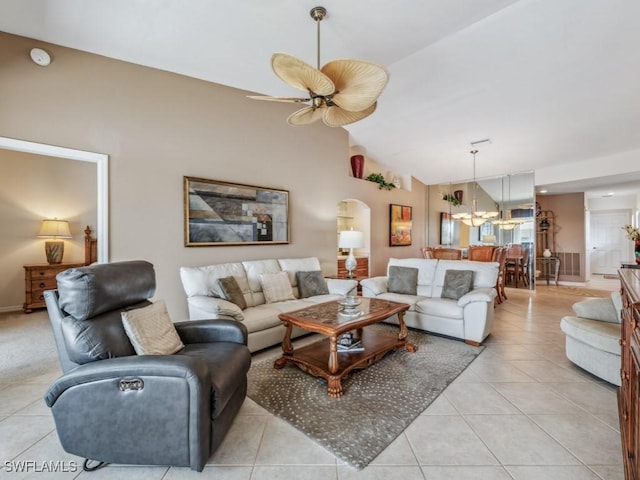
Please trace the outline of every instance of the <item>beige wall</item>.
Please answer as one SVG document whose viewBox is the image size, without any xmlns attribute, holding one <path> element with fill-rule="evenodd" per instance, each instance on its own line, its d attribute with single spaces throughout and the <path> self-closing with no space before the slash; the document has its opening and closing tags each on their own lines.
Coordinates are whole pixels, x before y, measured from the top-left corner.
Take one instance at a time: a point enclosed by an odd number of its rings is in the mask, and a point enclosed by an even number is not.
<svg viewBox="0 0 640 480">
<path fill-rule="evenodd" d="M 580 253 L 581 265 L 580 269 L 581 273 L 580 277 L 574 276 L 559 276 L 559 280 L 582 282 L 586 281 L 585 268 L 586 242 L 585 237 L 585 230 L 586 226 L 585 217 L 585 202 L 584 193 L 572 193 L 574 194 L 551 195 L 538 196 L 537 199 L 541 206 L 542 210 L 550 210 L 554 213 L 555 229 L 555 248 L 556 252 L 575 252 Z"/>
<path fill-rule="evenodd" d="M 373 183 L 349 177 L 348 132 L 319 124 L 297 128 L 286 126 L 285 119 L 297 106 L 248 100 L 243 91 L 11 35 L 0 33 L 0 85 L 0 135 L 19 139 L 109 154 L 110 260 L 147 259 L 155 265 L 158 282 L 157 298 L 164 298 L 175 321 L 186 316 L 186 304 L 178 273 L 180 265 L 200 265 L 250 259 L 318 255 L 326 274 L 336 273 L 336 204 L 345 197 L 361 200 L 371 208 L 371 274 L 383 274 L 389 256 L 419 256 L 419 247 L 425 245 L 425 186 L 414 180 L 411 190 L 381 191 Z M 183 244 L 183 179 L 185 175 L 290 190 L 291 245 L 185 248 Z M 390 202 L 414 206 L 413 247 L 388 247 L 388 222 Z M 49 67 L 39 67 L 29 60 L 29 49 L 36 46 L 46 48 L 54 59 Z"/>
<path fill-rule="evenodd" d="M 36 238 L 42 219 L 55 217 L 69 221 L 72 238 L 64 240 L 65 246 L 63 262 L 84 262 L 84 230 L 87 225 L 96 225 L 96 168 L 94 164 L 0 149 L 0 216 L 2 227 L 0 234 L 0 281 L 0 311 L 21 306 L 24 301 L 24 264 L 46 263 L 43 239 Z"/>
</svg>

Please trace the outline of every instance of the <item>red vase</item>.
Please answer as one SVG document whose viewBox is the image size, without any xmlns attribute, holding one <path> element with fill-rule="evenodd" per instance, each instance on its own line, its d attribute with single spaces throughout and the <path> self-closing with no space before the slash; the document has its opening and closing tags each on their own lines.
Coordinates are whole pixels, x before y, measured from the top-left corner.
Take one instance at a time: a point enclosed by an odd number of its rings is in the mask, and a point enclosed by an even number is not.
<svg viewBox="0 0 640 480">
<path fill-rule="evenodd" d="M 363 178 L 364 168 L 364 155 L 354 155 L 350 158 L 353 177 L 358 178 Z"/>
</svg>

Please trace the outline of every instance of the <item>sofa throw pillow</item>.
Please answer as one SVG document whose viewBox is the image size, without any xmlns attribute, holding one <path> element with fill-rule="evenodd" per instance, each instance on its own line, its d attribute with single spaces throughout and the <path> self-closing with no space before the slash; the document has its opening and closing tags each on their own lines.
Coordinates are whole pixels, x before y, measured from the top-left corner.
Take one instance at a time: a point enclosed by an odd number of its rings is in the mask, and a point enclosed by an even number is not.
<svg viewBox="0 0 640 480">
<path fill-rule="evenodd" d="M 234 276 L 230 276 L 226 277 L 218 278 L 217 282 L 220 289 L 223 294 L 225 300 L 229 301 L 235 304 L 242 310 L 246 309 L 247 307 L 246 301 L 242 292 Z"/>
<path fill-rule="evenodd" d="M 457 300 L 467 293 L 472 290 L 473 284 L 473 278 L 474 272 L 470 270 L 446 270 L 441 296 L 441 298 L 447 298 Z"/>
<path fill-rule="evenodd" d="M 288 300 L 294 300 L 295 298 L 288 275 L 285 271 L 274 273 L 262 273 L 260 276 L 260 281 L 265 298 L 266 303 L 273 303 Z"/>
<path fill-rule="evenodd" d="M 306 298 L 318 295 L 330 294 L 329 292 L 326 281 L 323 276 L 322 271 L 296 271 L 296 277 L 298 288 L 300 298 Z"/>
<path fill-rule="evenodd" d="M 165 303 L 162 299 L 146 307 L 122 312 L 121 317 L 125 331 L 135 350 L 138 355 L 169 355 L 181 350 L 184 346 L 168 314 Z"/>
<path fill-rule="evenodd" d="M 417 291 L 418 269 L 416 268 L 397 266 L 390 266 L 388 272 L 388 291 L 392 293 L 415 295 L 417 295 Z"/>
</svg>

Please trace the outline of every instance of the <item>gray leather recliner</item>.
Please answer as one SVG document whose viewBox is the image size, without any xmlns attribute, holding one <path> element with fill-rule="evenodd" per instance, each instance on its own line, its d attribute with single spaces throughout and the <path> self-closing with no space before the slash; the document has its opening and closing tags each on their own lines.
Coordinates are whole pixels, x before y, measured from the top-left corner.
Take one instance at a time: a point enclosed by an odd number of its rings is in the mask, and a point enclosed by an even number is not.
<svg viewBox="0 0 640 480">
<path fill-rule="evenodd" d="M 129 261 L 70 269 L 58 274 L 58 290 L 45 292 L 45 298 L 64 374 L 54 382 L 46 394 L 45 401 L 52 411 L 60 441 L 65 451 L 100 463 L 188 466 L 193 470 L 202 471 L 209 457 L 222 441 L 245 398 L 251 357 L 247 345 L 247 330 L 241 323 L 229 320 L 202 320 L 176 323 L 175 327 L 185 347 L 173 355 L 137 355 L 125 332 L 121 319 L 121 311 L 143 307 L 154 294 L 156 285 L 153 265 L 144 261 Z"/>
</svg>

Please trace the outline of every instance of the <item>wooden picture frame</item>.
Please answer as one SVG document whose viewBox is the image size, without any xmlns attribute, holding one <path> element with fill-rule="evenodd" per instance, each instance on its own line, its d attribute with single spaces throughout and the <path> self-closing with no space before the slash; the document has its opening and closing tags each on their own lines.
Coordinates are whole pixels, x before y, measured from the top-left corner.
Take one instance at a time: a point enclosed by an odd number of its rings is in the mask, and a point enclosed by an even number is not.
<svg viewBox="0 0 640 480">
<path fill-rule="evenodd" d="M 289 199 L 289 192 L 284 190 L 184 176 L 184 243 L 186 247 L 199 246 L 262 245 L 269 244 L 290 244 Z"/>
<path fill-rule="evenodd" d="M 390 204 L 390 215 L 389 246 L 410 246 L 412 243 L 412 207 L 403 205 Z"/>
</svg>

